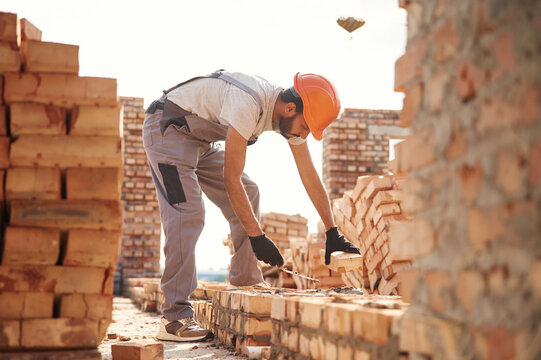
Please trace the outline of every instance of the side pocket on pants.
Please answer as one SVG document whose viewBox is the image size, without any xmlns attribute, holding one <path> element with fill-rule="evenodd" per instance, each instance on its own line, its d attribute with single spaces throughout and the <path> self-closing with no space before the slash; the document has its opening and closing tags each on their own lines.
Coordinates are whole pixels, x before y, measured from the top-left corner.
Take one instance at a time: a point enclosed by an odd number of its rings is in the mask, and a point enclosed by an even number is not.
<svg viewBox="0 0 541 360">
<path fill-rule="evenodd" d="M 158 163 L 158 167 L 163 179 L 164 185 L 167 195 L 168 202 L 172 205 L 184 202 L 186 202 L 186 198 L 183 189 L 176 166 L 168 164 Z"/>
</svg>

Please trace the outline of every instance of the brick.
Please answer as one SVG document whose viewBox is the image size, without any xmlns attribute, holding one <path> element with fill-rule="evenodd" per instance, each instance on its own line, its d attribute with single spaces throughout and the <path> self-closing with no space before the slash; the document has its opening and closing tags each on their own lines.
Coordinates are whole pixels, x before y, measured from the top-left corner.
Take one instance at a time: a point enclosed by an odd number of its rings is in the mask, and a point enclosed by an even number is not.
<svg viewBox="0 0 541 360">
<path fill-rule="evenodd" d="M 341 251 L 336 251 L 331 254 L 331 260 L 329 265 L 324 265 L 333 271 L 340 272 L 345 272 L 357 269 L 362 267 L 363 259 L 361 255 L 357 254 L 346 253 Z M 325 250 L 321 250 L 322 263 L 324 264 Z"/>
<path fill-rule="evenodd" d="M 0 321 L 5 320 L 9 320 L 33 318 L 49 318 L 53 317 L 53 303 L 54 297 L 52 293 L 22 292 L 4 292 L 0 294 L 0 301 L 3 305 L 0 309 Z"/>
<path fill-rule="evenodd" d="M 284 297 L 280 296 L 274 296 L 272 297 L 271 310 L 271 315 L 272 319 L 280 320 L 284 320 L 286 316 L 286 301 Z"/>
<path fill-rule="evenodd" d="M 0 41 L 0 74 L 10 72 L 16 72 L 20 71 L 21 64 L 21 60 L 18 48 L 16 44 L 5 41 Z"/>
<path fill-rule="evenodd" d="M 325 350 L 324 355 L 325 353 L 324 359 L 327 360 L 337 360 L 338 352 L 338 348 L 336 343 L 332 342 L 332 340 L 326 340 L 325 343 Z"/>
<path fill-rule="evenodd" d="M 89 77 L 80 77 L 75 75 L 69 74 L 37 73 L 7 73 L 3 76 L 5 81 L 4 88 L 4 101 L 8 103 L 29 101 L 69 107 L 76 105 L 96 105 L 117 106 L 117 86 L 116 79 Z"/>
<path fill-rule="evenodd" d="M 459 274 L 456 282 L 455 293 L 457 298 L 466 312 L 467 314 L 471 314 L 475 307 L 477 303 L 478 298 L 483 292 L 485 288 L 485 282 L 482 275 L 476 271 L 470 270 L 468 271 L 464 271 Z"/>
<path fill-rule="evenodd" d="M 2 259 L 2 265 L 53 265 L 57 263 L 60 253 L 60 231 L 56 229 L 28 228 L 21 228 L 9 226 L 5 230 L 4 249 Z"/>
<path fill-rule="evenodd" d="M 423 83 L 418 83 L 407 89 L 405 93 L 403 109 L 401 113 L 400 120 L 400 126 L 405 127 L 410 127 L 416 117 L 423 100 L 423 91 L 424 87 Z"/>
<path fill-rule="evenodd" d="M 164 346 L 162 342 L 146 341 L 138 341 L 132 342 L 120 342 L 111 345 L 111 355 L 114 360 L 164 360 Z"/>
<path fill-rule="evenodd" d="M 354 355 L 354 360 L 370 360 L 370 353 L 365 351 L 356 349 Z"/>
<path fill-rule="evenodd" d="M 244 324 L 244 328 L 243 335 L 247 336 L 251 336 L 266 335 L 270 336 L 272 332 L 272 324 L 271 320 L 259 320 L 255 318 L 246 318 Z"/>
<path fill-rule="evenodd" d="M 418 34 L 421 27 L 423 23 L 423 9 L 424 9 L 422 5 L 418 3 L 412 3 L 408 5 L 407 10 L 408 39 L 412 39 Z"/>
<path fill-rule="evenodd" d="M 73 319 L 59 318 L 57 319 L 27 319 L 22 321 L 21 338 L 21 347 L 28 349 L 51 349 L 74 348 L 92 348 L 97 347 L 100 341 L 98 333 L 98 321 L 87 319 Z M 77 337 L 72 335 L 77 333 Z"/>
<path fill-rule="evenodd" d="M 529 273 L 529 279 L 530 285 L 533 291 L 535 298 L 540 299 L 541 299 L 541 261 L 540 259 L 536 259 L 532 264 Z"/>
<path fill-rule="evenodd" d="M 472 100 L 477 94 L 479 90 L 484 84 L 484 75 L 481 70 L 471 61 L 459 61 L 456 66 L 456 74 L 455 87 L 462 101 L 466 102 Z"/>
<path fill-rule="evenodd" d="M 24 135 L 15 140 L 11 146 L 10 157 L 12 167 L 30 167 L 34 166 L 47 167 L 47 166 L 64 168 L 73 167 L 122 167 L 122 156 L 121 139 L 116 137 L 94 136 L 71 136 L 62 135 L 52 136 Z"/>
<path fill-rule="evenodd" d="M 0 350 L 6 351 L 7 350 L 16 350 L 20 348 L 20 341 L 21 325 L 20 321 L 16 320 L 0 320 Z M 0 12 L 0 24 L 1 22 L 1 14 Z"/>
<path fill-rule="evenodd" d="M 528 181 L 530 185 L 534 187 L 538 185 L 541 181 L 541 165 L 539 161 L 541 157 L 541 139 L 531 146 L 528 156 L 527 163 L 528 170 L 529 172 L 528 177 Z"/>
<path fill-rule="evenodd" d="M 39 167 L 41 168 L 12 168 L 7 170 L 5 189 L 5 195 L 7 200 L 24 199 L 40 199 L 59 200 L 61 197 L 61 171 L 57 168 Z"/>
<path fill-rule="evenodd" d="M 465 154 L 468 149 L 468 143 L 466 130 L 460 126 L 459 121 L 453 118 L 451 125 L 451 135 L 448 143 L 445 149 L 445 156 L 447 160 L 451 161 L 461 157 Z"/>
<path fill-rule="evenodd" d="M 7 111 L 7 107 L 3 105 L 0 105 L 0 132 L 0 136 L 6 136 L 7 134 L 7 117 L 6 115 Z M 2 95 L 0 90 L 0 92 L 0 104 L 2 103 L 1 97 Z M 0 79 L 0 86 L 2 86 L 2 82 Z"/>
<path fill-rule="evenodd" d="M 73 45 L 50 42 L 46 42 L 34 40 L 27 40 L 21 44 L 21 51 L 23 62 L 23 68 L 25 72 L 61 73 L 72 74 L 78 74 L 79 66 L 78 58 L 79 46 Z"/>
<path fill-rule="evenodd" d="M 435 73 L 431 75 L 426 87 L 426 94 L 425 98 L 427 103 L 428 109 L 433 112 L 441 111 L 445 95 L 445 91 L 450 79 L 449 75 L 447 71 L 441 71 Z"/>
<path fill-rule="evenodd" d="M 0 41 L 5 41 L 17 44 L 20 42 L 20 30 L 19 25 L 18 18 L 17 14 L 4 12 L 0 12 Z"/>
<path fill-rule="evenodd" d="M 70 119 L 70 135 L 91 135 L 114 136 L 123 136 L 122 123 L 123 108 L 120 104 L 115 107 L 83 105 L 73 107 Z"/>
<path fill-rule="evenodd" d="M 399 295 L 402 296 L 402 300 L 407 303 L 412 303 L 413 295 L 414 291 L 414 287 L 419 276 L 419 270 L 415 269 L 404 270 L 400 271 L 399 276 L 400 281 L 399 288 Z"/>
<path fill-rule="evenodd" d="M 14 136 L 25 134 L 50 135 L 61 135 L 66 133 L 66 121 L 67 117 L 65 108 L 56 107 L 43 104 L 31 103 L 14 103 L 10 105 L 10 125 L 11 135 Z"/>
<path fill-rule="evenodd" d="M 122 235 L 120 231 L 89 230 L 83 229 L 73 229 L 68 232 L 67 243 L 64 256 L 62 260 L 62 265 L 103 267 L 115 267 L 118 261 L 119 255 L 119 246 Z"/>
<path fill-rule="evenodd" d="M 497 154 L 497 168 L 495 180 L 496 184 L 501 188 L 506 195 L 514 195 L 522 193 L 523 187 L 522 177 L 520 176 L 523 160 L 523 159 L 510 149 L 504 149 Z"/>
<path fill-rule="evenodd" d="M 324 329 L 329 332 L 343 337 L 347 337 L 351 336 L 352 330 L 352 323 L 353 317 L 352 315 L 358 306 L 351 304 L 326 304 L 323 309 L 324 315 Z"/>
<path fill-rule="evenodd" d="M 373 201 L 373 205 L 378 209 L 380 205 L 387 204 L 396 203 L 400 203 L 401 199 L 402 192 L 398 190 L 389 190 L 385 191 L 381 191 L 377 193 L 374 197 Z"/>
<path fill-rule="evenodd" d="M 122 174 L 120 168 L 69 168 L 66 172 L 66 199 L 90 199 L 117 200 L 121 198 Z"/>
<path fill-rule="evenodd" d="M 504 31 L 494 38 L 490 45 L 490 48 L 496 60 L 495 66 L 491 72 L 491 78 L 494 83 L 499 82 L 503 75 L 515 73 L 517 66 L 517 61 L 513 53 L 512 37 L 510 33 Z"/>
<path fill-rule="evenodd" d="M 291 327 L 289 331 L 288 338 L 288 349 L 296 353 L 299 351 L 299 332 L 298 328 L 294 327 Z"/>
<path fill-rule="evenodd" d="M 443 25 L 434 31 L 432 39 L 433 47 L 433 60 L 437 63 L 441 63 L 446 61 L 452 57 L 457 51 L 460 43 L 460 39 L 457 33 L 456 25 L 454 19 L 448 19 Z"/>
<path fill-rule="evenodd" d="M 323 307 L 324 301 L 322 300 L 311 298 L 307 298 L 300 302 L 299 306 L 300 320 L 300 325 L 313 329 L 320 329 L 323 325 L 322 321 L 323 319 Z"/>
<path fill-rule="evenodd" d="M 6 169 L 11 166 L 10 165 L 9 159 L 10 145 L 10 138 L 6 136 L 0 136 L 0 169 Z"/>
<path fill-rule="evenodd" d="M 399 223 L 395 223 L 390 226 L 389 233 L 391 255 L 394 260 L 410 260 L 415 257 L 429 254 L 434 246 L 435 241 L 434 237 L 434 233 L 429 223 L 424 220 L 418 219 L 409 222 Z"/>
<path fill-rule="evenodd" d="M 359 308 L 353 312 L 353 337 L 362 339 L 362 340 L 382 346 L 387 345 L 390 335 L 391 326 L 394 318 L 402 315 L 403 311 L 401 310 L 381 309 Z"/>
<path fill-rule="evenodd" d="M 12 225 L 26 226 L 53 227 L 63 229 L 69 229 L 76 228 L 89 229 L 120 230 L 123 224 L 121 202 L 108 200 L 13 200 L 11 203 L 11 217 L 10 221 Z"/>
<path fill-rule="evenodd" d="M 112 319 L 113 301 L 113 296 L 109 295 L 91 294 L 70 294 L 61 296 L 60 301 L 60 308 L 59 313 L 61 318 L 77 318 L 100 319 Z"/>
<path fill-rule="evenodd" d="M 252 314 L 269 315 L 271 314 L 272 303 L 274 297 L 267 294 L 260 294 L 262 293 L 255 294 L 243 293 L 241 297 L 242 306 L 243 312 Z"/>
<path fill-rule="evenodd" d="M 405 92 L 406 84 L 411 81 L 420 77 L 422 73 L 422 65 L 428 49 L 428 42 L 426 36 L 408 44 L 406 49 L 406 53 L 397 60 L 395 64 L 395 91 L 400 92 Z"/>
<path fill-rule="evenodd" d="M 436 160 L 434 149 L 434 136 L 431 130 L 428 129 L 418 130 L 416 134 L 410 136 L 405 140 L 395 145 L 395 150 L 397 162 L 397 167 L 399 172 L 407 172 L 433 164 Z"/>
<path fill-rule="evenodd" d="M 376 176 L 378 177 L 373 177 L 361 195 L 362 200 L 366 202 L 368 200 L 372 200 L 377 193 L 377 192 L 385 190 L 389 190 L 393 187 L 391 177 L 387 176 Z"/>
<path fill-rule="evenodd" d="M 0 276 L 3 284 L 2 291 L 28 292 L 52 292 L 56 294 L 75 293 L 93 293 L 98 294 L 102 292 L 103 285 L 105 277 L 105 270 L 96 268 L 61 266 L 8 265 L 4 265 L 0 267 Z"/>
<path fill-rule="evenodd" d="M 23 18 L 19 21 L 20 25 L 21 41 L 22 42 L 29 40 L 34 40 L 41 41 L 42 37 L 42 31 L 40 30 L 34 25 L 25 18 Z"/>
<path fill-rule="evenodd" d="M 434 270 L 432 271 L 428 271 L 425 276 L 426 282 L 428 286 L 430 295 L 430 308 L 437 312 L 444 312 L 446 308 L 445 303 L 445 298 L 451 286 L 451 281 L 449 276 L 447 272 Z"/>
</svg>

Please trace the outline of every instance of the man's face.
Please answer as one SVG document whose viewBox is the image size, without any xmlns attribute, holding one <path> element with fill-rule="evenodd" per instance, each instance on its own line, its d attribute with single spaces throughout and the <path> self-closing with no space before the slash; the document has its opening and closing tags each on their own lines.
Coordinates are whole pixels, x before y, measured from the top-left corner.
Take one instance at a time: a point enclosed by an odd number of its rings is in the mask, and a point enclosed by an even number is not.
<svg viewBox="0 0 541 360">
<path fill-rule="evenodd" d="M 304 139 L 307 137 L 310 132 L 310 130 L 304 119 L 303 114 L 299 113 L 295 113 L 290 116 L 280 116 L 279 126 L 281 134 L 287 139 L 294 137 L 300 137 Z"/>
</svg>

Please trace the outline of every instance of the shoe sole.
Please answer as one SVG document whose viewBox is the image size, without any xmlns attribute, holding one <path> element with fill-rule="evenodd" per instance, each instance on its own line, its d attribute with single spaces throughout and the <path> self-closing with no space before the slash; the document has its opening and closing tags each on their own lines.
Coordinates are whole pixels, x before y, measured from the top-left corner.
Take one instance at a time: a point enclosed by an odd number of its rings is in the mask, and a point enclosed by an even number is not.
<svg viewBox="0 0 541 360">
<path fill-rule="evenodd" d="M 157 334 L 156 338 L 159 340 L 167 341 L 186 342 L 198 341 L 204 339 L 209 335 L 207 334 L 195 337 L 181 337 L 161 331 Z"/>
</svg>

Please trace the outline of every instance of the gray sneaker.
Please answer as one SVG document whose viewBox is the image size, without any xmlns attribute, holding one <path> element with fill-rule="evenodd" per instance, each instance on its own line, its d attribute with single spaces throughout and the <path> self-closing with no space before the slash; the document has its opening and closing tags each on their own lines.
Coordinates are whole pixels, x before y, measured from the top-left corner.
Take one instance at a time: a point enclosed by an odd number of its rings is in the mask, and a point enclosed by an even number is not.
<svg viewBox="0 0 541 360">
<path fill-rule="evenodd" d="M 208 337 L 211 333 L 209 330 L 203 329 L 195 322 L 193 318 L 187 318 L 170 322 L 166 319 L 163 316 L 160 323 L 160 328 L 157 335 L 157 340 L 176 341 L 180 342 L 199 341 Z"/>
</svg>

